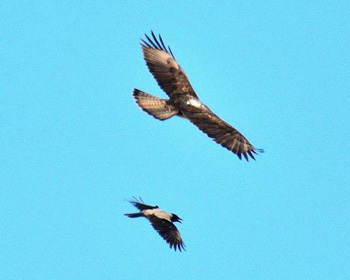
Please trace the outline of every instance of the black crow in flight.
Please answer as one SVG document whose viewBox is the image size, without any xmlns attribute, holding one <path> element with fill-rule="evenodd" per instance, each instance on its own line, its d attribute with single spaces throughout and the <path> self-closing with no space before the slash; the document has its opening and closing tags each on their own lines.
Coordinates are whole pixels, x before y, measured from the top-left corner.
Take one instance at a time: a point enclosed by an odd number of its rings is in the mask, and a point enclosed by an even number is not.
<svg viewBox="0 0 350 280">
<path fill-rule="evenodd" d="M 174 224 L 175 221 L 181 223 L 182 219 L 175 214 L 163 211 L 157 206 L 152 206 L 144 204 L 140 197 L 141 202 L 134 197 L 134 200 L 129 202 L 141 211 L 137 213 L 125 214 L 125 216 L 132 218 L 140 217 L 144 217 L 148 219 L 153 227 L 169 245 L 171 249 L 173 246 L 176 252 L 177 248 L 180 252 L 185 249 L 185 246 L 178 230 Z"/>
</svg>

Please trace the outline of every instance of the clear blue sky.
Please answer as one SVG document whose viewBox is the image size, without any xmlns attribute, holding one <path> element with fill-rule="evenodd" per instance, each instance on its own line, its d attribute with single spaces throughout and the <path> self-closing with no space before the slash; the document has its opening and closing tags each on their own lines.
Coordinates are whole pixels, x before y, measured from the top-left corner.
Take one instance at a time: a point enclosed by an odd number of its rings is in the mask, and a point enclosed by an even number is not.
<svg viewBox="0 0 350 280">
<path fill-rule="evenodd" d="M 350 1 L 184 1 L 180 3 L 151 1 L 3 1 L 0 5 L 0 158 L 0 279 L 348 279 L 350 272 L 350 144 Z M 160 122 L 141 111 L 134 103 L 131 93 L 134 87 L 165 97 L 146 68 L 139 44 L 141 36 L 151 30 L 160 33 L 187 74 L 198 95 L 214 112 L 240 130 L 255 146 L 267 152 L 248 164 L 213 142 L 185 119 L 176 118 Z M 129 219 L 122 215 L 135 210 L 127 201 L 134 195 L 179 215 L 185 221 L 178 226 L 188 249 L 186 253 L 173 252 L 144 219 Z"/>
</svg>

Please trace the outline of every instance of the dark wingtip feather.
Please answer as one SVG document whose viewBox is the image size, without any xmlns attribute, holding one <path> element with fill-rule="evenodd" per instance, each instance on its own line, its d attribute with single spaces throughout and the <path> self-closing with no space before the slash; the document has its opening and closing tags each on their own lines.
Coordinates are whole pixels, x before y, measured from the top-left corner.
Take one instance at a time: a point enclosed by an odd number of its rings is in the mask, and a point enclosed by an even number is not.
<svg viewBox="0 0 350 280">
<path fill-rule="evenodd" d="M 162 50 L 163 49 L 159 42 L 158 42 L 157 38 L 153 32 L 152 30 L 152 36 L 154 40 L 154 41 L 158 47 L 159 50 Z"/>
<path fill-rule="evenodd" d="M 134 99 L 135 98 L 139 96 L 140 94 L 140 90 L 139 90 L 135 88 L 134 87 L 133 94 Z"/>
<path fill-rule="evenodd" d="M 151 29 L 151 33 L 152 39 L 145 33 L 144 34 L 148 41 L 148 42 L 142 39 L 141 40 L 141 46 L 143 47 L 154 48 L 152 49 L 162 50 L 169 54 L 175 59 L 175 58 L 171 50 L 170 46 L 166 47 L 162 38 L 160 34 L 159 33 L 159 38 L 158 40 L 154 32 Z"/>
<path fill-rule="evenodd" d="M 140 40 L 143 42 L 140 43 L 142 47 L 145 47 L 152 48 L 152 47 L 149 43 L 142 39 Z"/>
<path fill-rule="evenodd" d="M 170 244 L 169 247 L 174 249 L 175 251 L 179 250 L 180 252 L 185 251 L 186 251 L 186 247 L 184 243 L 176 243 L 174 244 Z"/>
<path fill-rule="evenodd" d="M 265 152 L 264 149 L 254 148 L 249 152 L 251 152 L 255 154 L 255 155 L 259 155 L 259 153 L 264 153 Z M 252 153 L 251 157 L 255 159 Z"/>
<path fill-rule="evenodd" d="M 256 160 L 252 152 L 253 151 L 254 151 L 253 149 L 252 151 L 248 151 L 249 156 L 253 159 Z"/>
<path fill-rule="evenodd" d="M 184 243 L 181 243 L 180 246 L 180 252 L 182 252 L 181 249 L 184 251 L 186 251 L 186 247 Z"/>
<path fill-rule="evenodd" d="M 246 152 L 244 152 L 243 155 L 245 159 L 249 162 L 249 159 Z"/>
<path fill-rule="evenodd" d="M 134 196 L 131 197 L 135 200 L 129 200 L 130 203 L 135 206 L 136 203 L 144 203 L 144 202 L 140 196 L 137 198 Z"/>
<path fill-rule="evenodd" d="M 163 48 L 167 53 L 168 51 L 164 43 L 160 34 L 159 33 L 159 38 Z"/>
<path fill-rule="evenodd" d="M 168 48 L 170 53 L 174 59 L 175 59 L 175 58 L 171 49 L 169 45 L 168 44 Z"/>
<path fill-rule="evenodd" d="M 153 31 L 154 30 L 151 30 L 151 34 L 154 40 L 156 41 L 156 37 Z"/>
<path fill-rule="evenodd" d="M 144 34 L 147 39 L 152 46 L 152 48 L 157 49 L 159 48 L 155 45 L 155 44 L 146 33 Z"/>
</svg>

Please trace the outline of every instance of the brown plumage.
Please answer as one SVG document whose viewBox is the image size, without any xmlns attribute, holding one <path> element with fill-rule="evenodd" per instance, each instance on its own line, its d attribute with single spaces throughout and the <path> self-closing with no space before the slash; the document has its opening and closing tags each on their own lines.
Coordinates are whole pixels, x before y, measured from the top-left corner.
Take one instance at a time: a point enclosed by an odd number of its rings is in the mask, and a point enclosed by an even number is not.
<svg viewBox="0 0 350 280">
<path fill-rule="evenodd" d="M 254 154 L 264 150 L 255 148 L 239 131 L 221 119 L 199 100 L 184 71 L 176 61 L 170 47 L 166 47 L 160 35 L 159 36 L 159 41 L 152 31 L 152 39 L 145 34 L 147 41 L 142 40 L 141 46 L 147 66 L 161 88 L 171 99 L 162 99 L 151 95 L 134 88 L 133 95 L 139 107 L 157 119 L 164 120 L 176 115 L 186 118 L 216 142 L 234 153 L 241 159 L 243 155 L 248 162 L 249 156 L 255 160 Z"/>
</svg>

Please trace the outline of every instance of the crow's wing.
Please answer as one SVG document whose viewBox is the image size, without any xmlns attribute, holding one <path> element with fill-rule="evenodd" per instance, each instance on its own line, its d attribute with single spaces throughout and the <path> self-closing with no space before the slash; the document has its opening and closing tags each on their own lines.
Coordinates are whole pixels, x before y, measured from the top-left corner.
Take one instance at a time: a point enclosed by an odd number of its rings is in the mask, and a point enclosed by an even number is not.
<svg viewBox="0 0 350 280">
<path fill-rule="evenodd" d="M 202 110 L 191 111 L 185 112 L 185 116 L 195 125 L 203 132 L 213 139 L 217 143 L 221 145 L 225 148 L 233 152 L 241 159 L 243 155 L 246 160 L 249 161 L 249 156 L 255 160 L 254 154 L 265 152 L 261 149 L 256 149 L 240 132 L 230 125 L 222 120 L 206 107 L 203 107 Z"/>
<path fill-rule="evenodd" d="M 188 79 L 184 71 L 176 61 L 171 51 L 170 47 L 166 47 L 160 35 L 159 36 L 159 41 L 152 31 L 152 35 L 153 41 L 149 36 L 145 35 L 148 41 L 142 40 L 141 46 L 147 66 L 161 88 L 166 92 L 169 97 L 181 93 L 186 93 L 192 96 L 197 97 L 197 96 Z"/>
<path fill-rule="evenodd" d="M 174 248 L 176 252 L 177 248 L 180 252 L 185 249 L 185 246 L 182 239 L 180 234 L 177 228 L 173 223 L 168 221 L 169 220 L 161 219 L 153 215 L 153 216 L 148 217 L 153 227 L 168 244 L 169 244 L 170 248 Z"/>
<path fill-rule="evenodd" d="M 129 202 L 134 206 L 141 211 L 149 209 L 155 209 L 160 207 L 157 206 L 152 206 L 145 204 L 141 198 L 137 199 L 138 198 L 133 197 L 134 200 L 130 200 Z"/>
</svg>

